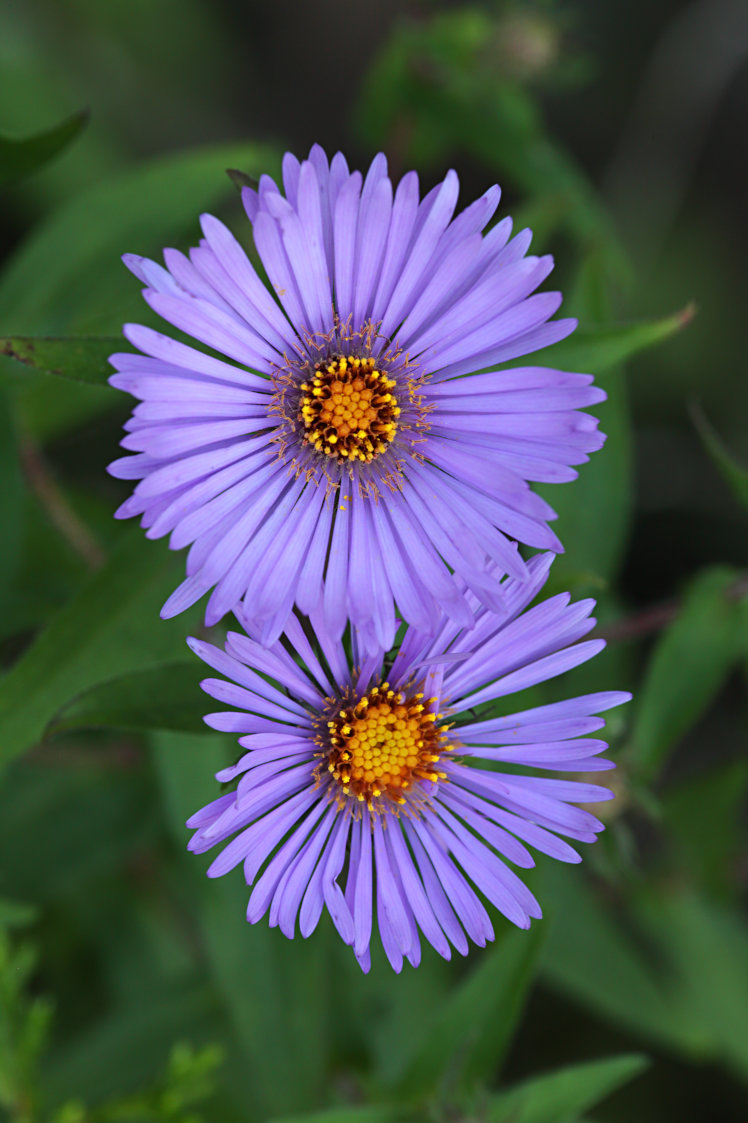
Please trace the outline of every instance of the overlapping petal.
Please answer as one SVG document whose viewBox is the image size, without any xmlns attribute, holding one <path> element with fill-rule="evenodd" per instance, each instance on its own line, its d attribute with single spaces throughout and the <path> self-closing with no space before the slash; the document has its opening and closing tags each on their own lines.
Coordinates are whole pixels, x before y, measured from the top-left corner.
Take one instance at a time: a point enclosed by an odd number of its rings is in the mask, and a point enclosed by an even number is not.
<svg viewBox="0 0 748 1123">
<path fill-rule="evenodd" d="M 487 231 L 500 199 L 495 187 L 456 216 L 459 181 L 453 171 L 421 200 L 413 171 L 392 187 L 383 155 L 376 156 L 365 177 L 315 146 L 304 162 L 287 155 L 283 163 L 283 193 L 267 175 L 242 193 L 256 248 L 271 285 L 268 289 L 236 237 L 212 215 L 202 215 L 203 240 L 188 256 L 166 249 L 163 266 L 129 254 L 124 261 L 145 286 L 144 298 L 161 317 L 196 340 L 194 347 L 143 326 L 126 324 L 125 335 L 140 353 L 112 355 L 114 385 L 139 399 L 122 446 L 133 454 L 111 464 L 112 475 L 140 481 L 117 515 L 140 516 L 151 538 L 169 534 L 173 549 L 191 546 L 185 580 L 163 608 L 171 616 L 210 592 L 205 618 L 210 624 L 236 608 L 254 621 L 266 643 L 277 639 L 295 605 L 306 613 L 319 606 L 330 634 L 339 636 L 349 617 L 370 649 L 394 639 L 394 606 L 412 625 L 425 630 L 445 611 L 457 624 L 468 620 L 466 590 L 494 608 L 502 600 L 497 575 L 528 576 L 516 543 L 556 552 L 562 547 L 548 525 L 554 511 L 531 490 L 531 483 L 567 481 L 603 440 L 586 408 L 605 398 L 589 375 L 510 363 L 569 334 L 575 321 L 553 320 L 561 295 L 534 292 L 553 268 L 551 258 L 528 256 L 529 231 L 510 237 L 512 221 L 505 219 Z M 367 462 L 344 462 L 306 444 L 294 417 L 283 416 L 282 385 L 301 384 L 310 363 L 335 353 L 374 355 L 393 380 L 402 418 L 390 446 Z"/>
<path fill-rule="evenodd" d="M 558 774 L 587 773 L 614 767 L 601 753 L 608 746 L 596 735 L 605 724 L 598 715 L 630 698 L 623 692 L 596 693 L 515 711 L 508 696 L 528 685 L 548 680 L 596 654 L 603 641 L 583 639 L 594 624 L 591 600 L 572 604 L 566 594 L 529 606 L 546 579 L 552 556 L 542 554 L 529 563 L 527 580 L 503 579 L 503 610 L 493 614 L 463 586 L 472 617 L 466 628 L 443 613 L 431 635 L 409 627 L 393 659 L 382 646 L 366 654 L 356 628 L 346 634 L 346 644 L 326 630 L 321 610 L 313 620 L 314 644 L 294 615 L 284 639 L 266 647 L 253 634 L 229 633 L 225 651 L 193 639 L 191 649 L 225 678 L 204 681 L 206 693 L 234 709 L 210 714 L 205 720 L 214 728 L 236 732 L 244 755 L 216 778 L 237 785 L 191 818 L 191 850 L 200 853 L 224 844 L 207 873 L 215 877 L 242 863 L 250 893 L 247 917 L 253 923 L 266 916 L 288 936 L 311 934 L 325 909 L 365 971 L 369 969 L 371 941 L 377 931 L 393 969 L 420 962 L 422 936 L 445 958 L 494 938 L 486 900 L 520 928 L 541 916 L 540 906 L 512 867 L 531 868 L 534 850 L 568 863 L 581 860 L 574 844 L 593 841 L 603 825 L 587 808 L 575 806 L 611 798 L 609 789 Z M 437 773 L 403 787 L 399 797 L 357 798 L 326 765 L 334 753 L 325 740 L 325 717 L 385 684 L 403 696 L 422 691 L 437 733 L 449 721 L 451 745 L 438 754 Z M 474 708 L 494 701 L 487 717 L 475 717 Z"/>
</svg>

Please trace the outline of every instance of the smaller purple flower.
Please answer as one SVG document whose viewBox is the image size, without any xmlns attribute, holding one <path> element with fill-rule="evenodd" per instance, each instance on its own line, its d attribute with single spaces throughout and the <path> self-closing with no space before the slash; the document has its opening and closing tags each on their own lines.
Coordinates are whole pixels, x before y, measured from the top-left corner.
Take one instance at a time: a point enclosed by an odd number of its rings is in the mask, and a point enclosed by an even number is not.
<svg viewBox="0 0 748 1123">
<path fill-rule="evenodd" d="M 484 899 L 522 929 L 541 916 L 539 903 L 508 864 L 527 869 L 535 864 L 529 847 L 568 863 L 582 860 L 569 841 L 592 842 L 604 824 L 578 804 L 610 799 L 613 793 L 598 785 L 522 771 L 589 773 L 615 767 L 600 755 L 607 743 L 589 736 L 605 724 L 597 714 L 631 699 L 626 692 L 595 693 L 512 713 L 497 700 L 552 678 L 592 657 L 605 645 L 601 639 L 578 642 L 594 626 L 592 599 L 573 604 L 564 593 L 527 608 L 548 577 L 550 553 L 530 560 L 527 580 L 503 579 L 504 609 L 491 613 L 462 585 L 474 616 L 470 630 L 444 616 L 433 636 L 408 628 L 396 654 L 364 649 L 355 627 L 341 641 L 325 629 L 321 612 L 311 620 L 316 637 L 312 642 L 297 618 L 291 616 L 284 639 L 266 647 L 248 635 L 228 633 L 225 650 L 191 639 L 192 650 L 225 678 L 204 680 L 203 690 L 234 710 L 207 715 L 208 725 L 237 734 L 245 751 L 236 764 L 217 773 L 218 781 L 237 784 L 190 818 L 187 825 L 195 831 L 188 848 L 199 854 L 227 842 L 207 871 L 214 878 L 242 863 L 250 894 L 246 918 L 253 924 L 265 916 L 288 937 L 312 934 L 325 908 L 365 972 L 369 970 L 371 940 L 375 926 L 393 969 L 419 964 L 421 935 L 447 960 L 453 948 L 466 955 L 469 940 L 483 947 L 494 935 Z M 474 711 L 493 702 L 486 716 Z"/>
</svg>

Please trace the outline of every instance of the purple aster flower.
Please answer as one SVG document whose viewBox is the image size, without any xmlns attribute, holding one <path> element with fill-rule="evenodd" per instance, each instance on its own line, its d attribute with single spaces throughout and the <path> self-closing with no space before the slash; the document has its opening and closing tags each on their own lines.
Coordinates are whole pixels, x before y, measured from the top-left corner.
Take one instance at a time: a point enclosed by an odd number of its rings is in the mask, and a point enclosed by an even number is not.
<svg viewBox="0 0 748 1123">
<path fill-rule="evenodd" d="M 295 615 L 290 617 L 285 639 L 267 647 L 245 634 L 229 633 L 224 651 L 198 639 L 189 641 L 194 652 L 226 678 L 209 678 L 202 685 L 208 694 L 236 709 L 208 715 L 205 722 L 216 729 L 238 733 L 244 756 L 217 774 L 218 781 L 239 783 L 187 821 L 195 831 L 189 845 L 197 854 L 227 842 L 207 871 L 214 878 L 242 863 L 251 892 L 246 917 L 253 924 L 265 915 L 291 939 L 297 924 L 304 938 L 315 929 L 324 907 L 365 971 L 369 969 L 371 939 L 375 924 L 390 963 L 399 972 L 405 957 L 416 967 L 420 958 L 420 933 L 444 957 L 494 938 L 483 897 L 520 928 L 542 915 L 537 901 L 510 866 L 533 867 L 530 847 L 567 863 L 581 860 L 569 841 L 592 842 L 604 825 L 587 810 L 572 805 L 613 798 L 609 789 L 576 780 L 524 774 L 526 768 L 548 772 L 591 772 L 614 767 L 599 755 L 607 743 L 587 736 L 605 725 L 597 714 L 631 698 L 622 692 L 595 693 L 516 712 L 498 700 L 560 674 L 592 657 L 605 644 L 601 639 L 578 642 L 593 625 L 591 599 L 572 604 L 565 593 L 526 609 L 548 576 L 551 554 L 533 557 L 525 580 L 503 580 L 504 607 L 499 615 L 488 611 L 458 578 L 456 583 L 474 615 L 469 631 L 444 614 L 434 636 L 408 628 L 396 655 L 363 650 L 355 627 L 346 644 L 327 631 L 320 611 L 314 620 L 314 645 Z M 473 712 L 485 703 L 493 703 L 486 717 Z"/>
<path fill-rule="evenodd" d="M 511 219 L 507 217 L 483 234 L 498 205 L 500 189 L 493 187 L 453 219 L 459 189 L 454 170 L 420 201 L 418 179 L 412 171 L 393 188 L 382 153 L 374 159 L 365 177 L 316 145 L 302 163 L 288 153 L 283 161 L 284 196 L 269 176 L 242 192 L 256 247 L 272 288 L 266 287 L 235 237 L 211 215 L 202 216 L 203 241 L 187 256 L 165 249 L 165 267 L 137 256 L 126 256 L 152 310 L 214 352 L 206 352 L 140 325 L 125 325 L 124 334 L 142 354 L 115 354 L 112 384 L 139 398 L 122 445 L 134 454 L 111 464 L 114 476 L 141 480 L 117 516 L 140 516 L 150 538 L 170 534 L 172 549 L 189 546 L 186 580 L 167 601 L 161 615 L 174 616 L 212 589 L 205 620 L 213 624 L 240 603 L 267 643 L 278 638 L 294 605 L 307 615 L 320 608 L 327 632 L 337 637 L 350 618 L 368 649 L 392 645 L 396 612 L 422 631 L 434 630 L 443 612 L 464 627 L 472 620 L 466 588 L 491 608 L 501 608 L 500 575 L 528 576 L 516 543 L 560 552 L 562 546 L 547 524 L 555 513 L 527 481 L 566 482 L 603 440 L 595 419 L 579 410 L 606 397 L 587 374 L 510 363 L 569 334 L 575 320 L 550 321 L 561 301 L 560 293 L 532 293 L 551 271 L 552 258 L 528 256 L 529 229 L 510 239 Z"/>
</svg>

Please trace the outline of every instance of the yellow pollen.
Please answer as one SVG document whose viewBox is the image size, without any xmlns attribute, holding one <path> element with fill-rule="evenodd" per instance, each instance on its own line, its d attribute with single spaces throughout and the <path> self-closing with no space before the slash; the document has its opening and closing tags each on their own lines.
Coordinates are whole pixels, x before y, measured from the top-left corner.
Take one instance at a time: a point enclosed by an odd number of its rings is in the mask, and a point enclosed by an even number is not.
<svg viewBox="0 0 748 1123">
<path fill-rule="evenodd" d="M 374 809 L 373 802 L 383 796 L 396 806 L 406 802 L 402 793 L 410 788 L 415 780 L 435 781 L 446 778 L 446 774 L 435 767 L 454 746 L 446 742 L 445 734 L 436 724 L 436 713 L 429 709 L 437 700 L 431 697 L 424 706 L 421 694 L 408 697 L 389 688 L 386 681 L 348 707 L 339 711 L 336 720 L 327 723 L 329 752 L 327 769 L 339 784 L 343 796 L 351 796 Z"/>
<path fill-rule="evenodd" d="M 397 383 L 376 367 L 375 358 L 339 355 L 317 364 L 313 378 L 302 384 L 298 418 L 303 423 L 305 440 L 318 451 L 336 459 L 369 462 L 386 450 L 396 435 L 400 409 L 392 392 Z"/>
</svg>

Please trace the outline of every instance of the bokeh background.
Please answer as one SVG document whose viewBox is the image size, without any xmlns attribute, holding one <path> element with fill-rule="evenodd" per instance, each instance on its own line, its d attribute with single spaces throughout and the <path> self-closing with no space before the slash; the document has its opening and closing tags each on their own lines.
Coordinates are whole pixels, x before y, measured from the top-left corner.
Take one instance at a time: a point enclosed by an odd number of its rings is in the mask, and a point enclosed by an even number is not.
<svg viewBox="0 0 748 1123">
<path fill-rule="evenodd" d="M 748 969 L 745 722 L 748 404 L 745 262 L 748 258 L 748 6 L 742 0 L 435 3 L 379 0 L 262 3 L 227 0 L 27 0 L 0 6 L 0 138 L 29 138 L 87 109 L 88 118 L 53 158 L 24 175 L 13 153 L 0 211 L 0 336 L 88 338 L 51 361 L 27 350 L 30 367 L 0 356 L 0 653 L 7 676 L 0 684 L 0 927 L 0 1110 L 16 1123 L 149 1119 L 226 1121 L 297 1117 L 330 1109 L 329 1120 L 451 1119 L 592 1120 L 738 1118 L 748 1077 Z M 448 965 L 427 954 L 423 967 L 396 978 L 380 958 L 367 979 L 326 929 L 304 944 L 243 922 L 246 893 L 239 876 L 208 884 L 201 860 L 184 855 L 184 817 L 214 796 L 212 773 L 233 748 L 200 730 L 199 670 L 186 664 L 182 638 L 199 617 L 162 624 L 156 614 L 181 562 L 110 518 L 126 491 L 106 474 L 130 406 L 103 383 L 107 342 L 127 320 L 152 321 L 118 255 L 195 243 L 200 210 L 218 212 L 247 244 L 240 200 L 224 169 L 275 173 L 286 147 L 301 155 L 316 141 L 361 167 L 384 148 L 395 176 L 415 166 L 426 189 L 455 166 L 466 203 L 498 180 L 504 213 L 534 227 L 536 252 L 553 251 L 567 309 L 581 321 L 567 361 L 587 360 L 611 396 L 600 412 L 610 443 L 575 483 L 551 492 L 567 554 L 554 566 L 554 587 L 597 596 L 609 647 L 593 668 L 569 675 L 563 690 L 633 688 L 638 700 L 610 722 L 619 793 L 605 838 L 570 871 L 540 861 L 532 883 L 548 908 L 537 937 L 512 933 L 499 921 L 497 948 Z M 164 668 L 171 693 L 154 698 L 149 667 Z M 535 1078 L 574 1065 L 561 1084 Z"/>
</svg>

